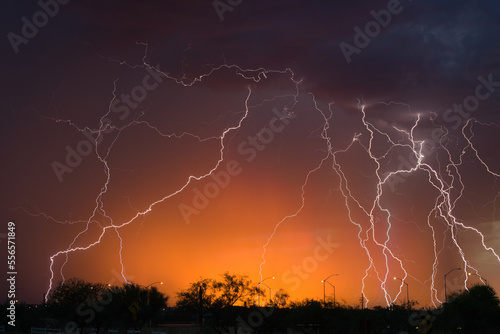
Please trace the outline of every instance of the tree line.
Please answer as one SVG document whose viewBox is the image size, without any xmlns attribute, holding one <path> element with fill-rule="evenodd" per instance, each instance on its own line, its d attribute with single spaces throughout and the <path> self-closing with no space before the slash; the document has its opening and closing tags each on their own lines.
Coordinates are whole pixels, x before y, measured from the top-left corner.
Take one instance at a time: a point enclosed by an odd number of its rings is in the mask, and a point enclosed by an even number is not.
<svg viewBox="0 0 500 334">
<path fill-rule="evenodd" d="M 67 333 L 83 333 L 85 328 L 93 328 L 98 333 L 106 333 L 106 329 L 118 329 L 123 331 L 157 326 L 161 324 L 183 323 L 198 324 L 201 332 L 225 334 L 230 333 L 284 333 L 291 329 L 301 333 L 477 333 L 485 334 L 498 333 L 500 326 L 500 301 L 493 288 L 487 285 L 476 285 L 470 288 L 450 294 L 447 303 L 438 308 L 416 309 L 416 302 L 369 309 L 336 304 L 331 299 L 321 300 L 308 299 L 291 302 L 287 291 L 279 290 L 272 296 L 268 296 L 263 286 L 252 282 L 247 276 L 225 273 L 218 279 L 201 279 L 176 293 L 177 300 L 174 307 L 167 307 L 169 296 L 162 293 L 154 286 L 145 287 L 134 283 L 126 283 L 120 286 L 111 286 L 100 283 L 92 283 L 76 278 L 59 283 L 41 305 L 18 305 L 18 318 L 16 331 L 28 331 L 31 326 L 60 328 Z"/>
</svg>

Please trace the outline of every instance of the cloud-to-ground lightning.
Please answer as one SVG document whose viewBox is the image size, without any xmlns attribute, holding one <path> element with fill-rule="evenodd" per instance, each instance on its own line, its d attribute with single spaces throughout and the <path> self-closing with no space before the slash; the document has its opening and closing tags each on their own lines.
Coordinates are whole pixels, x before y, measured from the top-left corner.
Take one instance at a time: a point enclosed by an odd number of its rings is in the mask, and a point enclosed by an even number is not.
<svg viewBox="0 0 500 334">
<path fill-rule="evenodd" d="M 114 231 L 120 240 L 119 256 L 121 265 L 121 274 L 124 280 L 127 281 L 124 264 L 122 258 L 123 241 L 120 235 L 119 230 L 152 211 L 155 206 L 179 194 L 193 182 L 206 178 L 216 171 L 224 160 L 225 142 L 228 134 L 239 129 L 249 113 L 249 100 L 252 94 L 252 89 L 248 85 L 248 92 L 244 102 L 245 108 L 244 113 L 235 124 L 224 129 L 220 135 L 216 137 L 202 138 L 198 135 L 185 132 L 181 134 L 164 134 L 157 128 L 144 121 L 138 120 L 133 120 L 125 126 L 120 128 L 112 128 L 119 133 L 127 128 L 137 125 L 146 125 L 152 130 L 164 137 L 180 139 L 184 136 L 190 136 L 196 138 L 200 141 L 217 140 L 220 145 L 219 156 L 215 164 L 205 173 L 201 175 L 190 175 L 178 189 L 151 203 L 146 210 L 139 211 L 129 220 L 119 223 L 115 223 L 113 218 L 108 215 L 104 208 L 103 196 L 106 194 L 112 174 L 107 159 L 118 137 L 118 134 L 104 152 L 100 152 L 99 139 L 112 125 L 103 121 L 111 112 L 111 104 L 116 97 L 116 82 L 115 80 L 113 94 L 108 112 L 100 120 L 98 129 L 79 128 L 70 120 L 53 119 L 57 122 L 63 122 L 75 127 L 79 132 L 90 131 L 95 137 L 95 153 L 103 167 L 106 179 L 100 191 L 95 200 L 96 204 L 92 214 L 86 222 L 84 229 L 77 234 L 66 250 L 59 251 L 50 257 L 50 267 L 51 277 L 46 295 L 47 299 L 53 286 L 54 272 L 54 260 L 62 255 L 66 258 L 60 269 L 60 274 L 64 281 L 63 270 L 68 261 L 68 255 L 74 252 L 87 250 L 100 243 L 105 234 L 109 231 Z M 184 75 L 181 79 L 169 75 L 150 65 L 146 62 L 147 50 L 147 44 L 143 64 L 132 66 L 125 62 L 109 59 L 111 61 L 117 61 L 122 65 L 126 65 L 132 68 L 139 67 L 148 67 L 151 71 L 156 71 L 166 79 L 172 80 L 177 84 L 189 87 L 222 69 L 234 70 L 237 75 L 257 83 L 271 73 L 275 73 L 287 76 L 297 88 L 300 82 L 295 79 L 293 73 L 290 69 L 280 70 L 268 70 L 263 68 L 251 69 L 243 69 L 236 65 L 228 65 L 224 64 L 211 68 L 208 72 L 195 77 L 188 82 Z M 97 216 L 101 216 L 109 224 L 105 226 L 99 224 L 102 230 L 97 240 L 84 246 L 75 246 L 78 239 L 87 232 L 91 223 L 97 221 Z M 47 218 L 46 214 L 41 214 Z"/>
<path fill-rule="evenodd" d="M 411 279 L 417 280 L 415 275 L 407 269 L 405 256 L 399 253 L 393 239 L 393 228 L 397 223 L 394 211 L 385 199 L 394 193 L 394 179 L 408 179 L 415 175 L 425 175 L 428 186 L 434 189 L 433 206 L 425 215 L 427 219 L 424 224 L 431 232 L 433 261 L 430 265 L 433 273 L 428 277 L 430 300 L 435 305 L 442 302 L 436 287 L 440 266 L 439 257 L 446 245 L 437 232 L 438 227 L 446 227 L 445 239 L 449 237 L 465 273 L 479 274 L 458 236 L 461 233 L 471 233 L 479 238 L 481 247 L 500 261 L 498 251 L 488 244 L 484 235 L 480 230 L 457 217 L 455 210 L 462 199 L 465 187 L 461 170 L 465 156 L 473 157 L 490 177 L 498 180 L 500 172 L 489 166 L 474 142 L 474 125 L 497 126 L 493 124 L 484 124 L 472 118 L 464 122 L 458 135 L 447 141 L 452 136 L 444 125 L 435 123 L 432 114 L 414 113 L 408 104 L 397 102 L 381 102 L 369 104 L 359 100 L 356 117 L 357 127 L 341 145 L 337 143 L 332 125 L 343 121 L 335 115 L 336 104 L 329 102 L 325 108 L 313 93 L 307 91 L 292 69 L 245 68 L 233 64 L 207 65 L 203 73 L 190 77 L 186 75 L 174 76 L 148 62 L 149 44 L 137 43 L 146 49 L 141 63 L 130 66 L 128 62 L 98 55 L 104 59 L 132 69 L 143 68 L 158 75 L 173 84 L 189 88 L 223 71 L 228 71 L 248 82 L 242 110 L 237 113 L 238 117 L 217 134 L 208 136 L 183 130 L 167 133 L 157 126 L 141 118 L 145 111 L 141 111 L 120 126 L 106 121 L 112 112 L 110 107 L 117 98 L 117 78 L 110 86 L 110 97 L 108 109 L 100 118 L 96 128 L 82 127 L 72 120 L 49 117 L 54 121 L 71 127 L 82 133 L 89 133 L 93 139 L 93 154 L 97 157 L 105 178 L 94 200 L 93 211 L 87 219 L 71 221 L 58 220 L 36 208 L 25 212 L 61 224 L 83 224 L 83 228 L 77 233 L 66 248 L 51 255 L 49 264 L 50 276 L 46 295 L 47 299 L 53 287 L 57 269 L 62 280 L 71 254 L 85 251 L 101 243 L 106 234 L 114 234 L 119 241 L 118 253 L 123 281 L 127 282 L 126 264 L 122 252 L 125 246 L 120 230 L 146 216 L 159 205 L 182 193 L 194 183 L 205 179 L 217 172 L 227 158 L 227 149 L 232 137 L 243 128 L 253 109 L 277 98 L 288 97 L 294 101 L 286 106 L 286 111 L 293 110 L 300 96 L 309 96 L 310 109 L 299 116 L 319 118 L 319 137 L 322 143 L 321 156 L 303 176 L 301 186 L 296 189 L 300 204 L 286 216 L 270 225 L 270 234 L 263 242 L 258 274 L 263 277 L 270 245 L 284 224 L 300 216 L 307 204 L 310 193 L 311 176 L 317 172 L 327 170 L 342 197 L 348 222 L 357 229 L 356 239 L 368 263 L 360 283 L 366 306 L 370 304 L 366 283 L 371 274 L 375 275 L 382 296 L 382 303 L 389 305 L 395 303 L 402 291 L 404 280 Z M 217 154 L 212 165 L 202 172 L 188 175 L 177 188 L 148 203 L 145 209 L 138 210 L 131 207 L 135 214 L 122 221 L 108 213 L 106 199 L 113 173 L 109 158 L 122 134 L 136 126 L 144 127 L 158 136 L 171 140 L 194 139 L 200 143 L 209 141 L 217 143 Z M 363 197 L 352 189 L 353 180 L 347 171 L 350 167 L 342 162 L 342 157 L 359 149 L 370 163 L 370 182 L 365 183 L 372 195 Z M 249 103 L 255 94 L 251 84 L 266 81 L 272 75 L 278 75 L 294 87 L 294 93 L 263 98 L 255 103 Z M 371 120 L 371 108 L 375 105 L 382 107 L 400 106 L 407 122 L 400 124 L 379 124 Z M 443 136 L 434 145 L 434 152 L 426 151 L 426 144 L 429 140 L 424 131 L 429 125 L 443 129 Z M 411 163 L 402 169 L 390 163 L 394 157 L 408 153 L 412 156 Z M 402 281 L 396 294 L 388 286 L 396 274 Z M 98 237 L 88 242 L 85 238 L 93 225 L 99 228 Z M 112 140 L 104 144 L 103 138 L 108 131 L 113 131 Z M 500 192 L 490 202 L 495 206 Z M 62 258 L 61 266 L 56 269 L 56 262 Z M 382 148 L 376 146 L 375 142 L 383 143 Z M 463 286 L 467 288 L 467 274 Z"/>
<path fill-rule="evenodd" d="M 333 113 L 329 103 L 329 113 L 324 113 L 315 104 L 315 110 L 321 113 L 325 124 L 321 136 L 324 140 L 328 155 L 321 160 L 318 166 L 308 172 L 301 188 L 301 204 L 297 211 L 277 223 L 263 248 L 262 261 L 259 272 L 261 279 L 267 249 L 278 228 L 287 220 L 297 217 L 305 206 L 306 196 L 305 191 L 310 175 L 323 167 L 325 160 L 332 159 L 331 167 L 339 181 L 339 188 L 345 200 L 345 205 L 350 222 L 357 226 L 359 242 L 366 254 L 369 264 L 362 279 L 361 294 L 366 297 L 365 282 L 371 269 L 375 273 L 388 306 L 394 303 L 402 292 L 403 281 L 409 277 L 419 281 L 406 270 L 402 258 L 393 251 L 390 246 L 392 220 L 391 209 L 381 203 L 385 192 L 389 191 L 387 185 L 394 176 L 408 176 L 421 171 L 428 175 L 428 182 L 437 192 L 434 207 L 429 211 L 427 223 L 432 232 L 433 251 L 434 257 L 432 268 L 430 291 L 432 304 L 441 303 L 435 286 L 439 263 L 438 257 L 442 250 L 438 249 L 434 224 L 444 224 L 448 226 L 449 235 L 462 261 L 465 272 L 463 287 L 467 289 L 468 270 L 478 274 L 478 270 L 471 264 L 457 237 L 457 229 L 469 230 L 480 236 L 482 249 L 493 254 L 500 264 L 500 258 L 494 248 L 485 244 L 485 236 L 476 228 L 467 225 L 455 216 L 454 210 L 463 193 L 464 186 L 459 168 L 466 150 L 471 150 L 477 159 L 489 174 L 498 179 L 499 174 L 494 172 L 481 157 L 471 141 L 473 135 L 472 126 L 477 120 L 469 119 L 463 127 L 462 134 L 467 143 L 458 158 L 454 160 L 449 148 L 442 142 L 435 143 L 438 150 L 444 151 L 447 158 L 445 163 L 446 176 L 439 169 L 441 162 L 436 167 L 426 160 L 426 139 L 416 139 L 416 132 L 423 115 L 412 112 L 409 105 L 395 102 L 379 103 L 387 106 L 394 105 L 403 105 L 413 120 L 413 124 L 406 130 L 393 126 L 392 130 L 403 137 L 395 138 L 366 119 L 367 114 L 365 102 L 359 102 L 360 121 L 366 131 L 362 133 L 356 133 L 347 147 L 334 150 L 331 137 L 328 133 Z M 349 186 L 349 179 L 343 171 L 345 167 L 338 162 L 337 156 L 349 151 L 355 145 L 361 146 L 375 166 L 373 172 L 377 177 L 376 194 L 369 206 L 363 206 L 360 199 L 355 196 Z M 382 172 L 381 163 L 386 160 L 390 153 L 399 148 L 406 148 L 410 150 L 415 162 L 412 166 Z M 395 269 L 403 272 L 402 280 L 398 293 L 392 297 L 386 288 L 390 275 Z M 377 156 L 373 151 L 372 143 L 375 135 L 383 137 L 388 146 L 384 153 Z M 363 224 L 351 216 L 354 209 L 361 209 L 369 223 L 368 228 L 363 227 Z M 385 265 L 381 268 L 375 264 L 371 254 L 381 252 L 385 260 Z M 378 240 L 375 232 L 381 229 L 384 233 L 384 240 Z M 388 266 L 390 258 L 397 262 L 397 268 Z M 374 242 L 375 247 L 366 246 L 368 241 Z M 465 133 L 466 128 L 470 128 L 470 136 Z M 368 306 L 369 299 L 365 297 L 365 306 Z M 362 143 L 362 136 L 369 138 Z M 387 225 L 380 225 L 381 220 Z"/>
</svg>

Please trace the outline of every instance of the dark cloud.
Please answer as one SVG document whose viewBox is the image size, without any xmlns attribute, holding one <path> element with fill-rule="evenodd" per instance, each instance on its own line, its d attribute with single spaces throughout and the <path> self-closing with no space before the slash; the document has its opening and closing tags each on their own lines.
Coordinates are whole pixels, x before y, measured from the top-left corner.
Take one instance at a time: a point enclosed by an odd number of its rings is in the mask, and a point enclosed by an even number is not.
<svg viewBox="0 0 500 334">
<path fill-rule="evenodd" d="M 109 0 L 71 1 L 58 7 L 60 11 L 15 51 L 8 38 L 9 32 L 22 35 L 23 19 L 31 20 L 41 9 L 37 1 L 5 0 L 2 4 L 1 32 L 2 102 L 1 153 L 9 163 L 3 170 L 2 181 L 10 192 L 1 209 L 11 216 L 13 207 L 33 202 L 35 206 L 61 211 L 61 216 L 82 215 L 93 208 L 94 201 L 89 200 L 102 185 L 104 176 L 101 165 L 95 156 L 90 157 L 62 184 L 58 184 L 50 163 L 65 158 L 67 146 L 75 147 L 84 138 L 73 126 L 50 119 L 72 120 L 79 127 L 97 127 L 100 119 L 107 111 L 114 94 L 129 93 L 145 77 L 144 60 L 185 83 L 221 64 L 235 64 L 243 68 L 292 69 L 305 92 L 312 91 L 325 111 L 329 102 L 335 102 L 331 131 L 337 148 L 348 146 L 354 133 L 365 133 L 360 140 L 364 146 L 369 142 L 361 122 L 358 101 L 363 99 L 371 108 L 367 118 L 379 128 L 396 133 L 395 127 L 411 127 L 418 111 L 426 116 L 420 136 L 429 136 L 429 129 L 444 123 L 443 112 L 475 93 L 479 75 L 500 82 L 500 5 L 497 1 L 443 0 L 401 0 L 401 11 L 364 46 L 347 61 L 340 47 L 341 42 L 356 46 L 354 27 L 365 30 L 366 24 L 375 20 L 372 13 L 385 10 L 394 0 L 322 1 L 291 0 L 243 1 L 220 20 L 211 0 Z M 131 119 L 142 115 L 166 132 L 186 129 L 212 137 L 239 118 L 244 108 L 244 97 L 251 85 L 263 96 L 292 91 L 294 85 L 279 75 L 268 83 L 243 82 L 233 68 L 222 71 L 189 91 L 170 81 L 151 94 L 146 103 L 132 113 Z M 207 166 L 197 160 L 199 154 L 206 165 L 218 157 L 219 141 L 201 148 L 194 140 L 186 147 L 158 139 L 155 134 L 138 127 L 119 138 L 113 163 L 126 166 L 118 171 L 119 179 L 125 181 L 116 185 L 115 211 L 121 212 L 125 197 L 134 195 L 139 206 L 146 207 L 149 200 L 182 183 L 189 171 L 184 165 L 195 165 L 197 173 Z M 281 178 L 284 185 L 291 179 L 298 188 L 302 185 L 304 173 L 326 149 L 320 134 L 323 129 L 319 113 L 310 112 L 312 96 L 303 94 L 296 109 L 299 117 L 280 139 L 283 157 L 269 150 L 260 168 L 267 171 L 272 163 L 282 169 L 263 178 Z M 267 107 L 249 116 L 242 132 L 232 138 L 229 153 L 238 158 L 235 147 L 266 124 L 270 112 Z M 472 116 L 486 122 L 498 121 L 500 95 L 497 91 L 484 101 Z M 374 178 L 362 146 L 357 144 L 358 153 L 344 157 L 354 168 L 348 172 Z M 43 291 L 47 279 L 46 258 L 49 251 L 45 249 L 36 258 L 42 282 L 34 289 Z M 140 188 L 143 180 L 159 168 L 163 174 L 178 173 L 178 179 L 164 177 L 160 188 L 156 179 L 148 179 L 147 189 Z M 498 128 L 484 127 L 485 134 L 477 136 L 478 145 L 486 146 Z M 258 194 L 263 190 L 250 177 L 243 186 Z M 376 102 L 391 100 L 410 104 L 412 111 L 402 105 L 381 105 Z M 283 196 L 297 196 L 295 191 L 287 191 Z M 437 115 L 434 123 L 429 120 L 432 111 Z M 324 197 L 336 196 L 330 188 Z M 174 165 L 171 156 L 182 156 Z M 359 182 L 359 193 L 363 192 L 365 185 Z M 140 159 L 129 159 L 132 151 Z M 388 165 L 399 163 L 396 156 Z M 495 153 L 485 150 L 488 156 L 495 157 Z M 175 208 L 164 215 L 170 218 Z M 161 155 L 161 164 L 153 160 Z M 182 194 L 189 200 L 191 192 Z M 288 202 L 282 205 L 292 211 Z M 298 170 L 287 171 L 292 165 Z M 255 170 L 248 173 L 265 174 Z"/>
</svg>

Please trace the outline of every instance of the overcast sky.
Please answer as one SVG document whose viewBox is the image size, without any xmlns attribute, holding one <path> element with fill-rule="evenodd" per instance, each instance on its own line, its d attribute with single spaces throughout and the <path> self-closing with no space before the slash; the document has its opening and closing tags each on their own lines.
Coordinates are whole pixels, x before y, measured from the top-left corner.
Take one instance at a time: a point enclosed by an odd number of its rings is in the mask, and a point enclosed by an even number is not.
<svg viewBox="0 0 500 334">
<path fill-rule="evenodd" d="M 255 281 L 267 276 L 276 276 L 272 291 L 284 288 L 295 298 L 322 298 L 321 279 L 335 272 L 339 297 L 354 305 L 363 290 L 372 303 L 385 305 L 388 298 L 403 298 L 391 276 L 407 277 L 415 298 L 425 305 L 444 299 L 441 275 L 458 266 L 488 278 L 493 285 L 500 272 L 500 244 L 497 231 L 500 163 L 498 159 L 500 90 L 500 7 L 497 1 L 195 1 L 6 1 L 2 2 L 2 113 L 1 132 L 2 224 L 15 220 L 17 229 L 18 292 L 21 300 L 38 303 L 51 284 L 72 276 L 118 285 L 125 279 L 145 285 L 158 280 L 166 281 L 162 291 L 171 295 L 200 277 L 213 277 L 224 272 L 247 274 Z M 401 168 L 411 169 L 416 166 L 409 133 L 415 125 L 415 140 L 427 141 L 435 148 L 425 154 L 429 168 L 384 183 L 382 197 L 377 199 L 379 178 Z M 65 253 L 50 259 L 55 253 L 76 247 L 87 247 L 100 240 L 100 244 L 85 251 Z M 456 275 L 455 288 L 463 287 L 465 276 Z M 484 250 L 479 233 L 484 234 L 486 245 L 494 250 Z M 434 187 L 442 181 L 444 194 Z M 450 216 L 440 216 L 445 206 Z"/>
</svg>

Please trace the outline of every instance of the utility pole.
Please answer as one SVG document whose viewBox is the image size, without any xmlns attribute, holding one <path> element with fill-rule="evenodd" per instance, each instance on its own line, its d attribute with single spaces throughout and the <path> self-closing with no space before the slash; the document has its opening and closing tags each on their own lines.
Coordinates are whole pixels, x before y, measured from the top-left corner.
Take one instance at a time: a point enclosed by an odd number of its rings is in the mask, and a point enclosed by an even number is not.
<svg viewBox="0 0 500 334">
<path fill-rule="evenodd" d="M 339 276 L 339 274 L 332 274 L 325 279 L 321 281 L 323 284 L 323 291 L 324 297 L 323 295 L 324 307 L 326 304 L 326 296 L 325 283 L 327 283 L 329 284 L 333 287 L 334 291 L 334 305 L 333 305 L 335 308 L 335 286 L 334 286 L 329 282 L 327 282 L 328 279 L 333 276 Z"/>
<path fill-rule="evenodd" d="M 410 309 L 409 291 L 409 287 L 408 283 L 404 280 L 400 278 L 394 277 L 394 280 L 399 280 L 406 285 L 407 289 L 407 308 Z"/>
<path fill-rule="evenodd" d="M 200 283 L 199 290 L 199 299 L 198 322 L 200 325 L 201 327 L 203 324 L 203 292 L 201 284 Z"/>
<path fill-rule="evenodd" d="M 361 305 L 361 308 L 363 311 L 364 307 L 364 296 L 362 293 L 361 295 L 360 301 Z"/>
<path fill-rule="evenodd" d="M 444 287 L 445 299 L 445 303 L 449 302 L 448 301 L 447 294 L 447 288 L 446 284 L 447 278 L 446 280 L 447 275 L 448 275 L 452 272 L 456 270 L 461 270 L 461 268 L 454 268 L 444 275 Z"/>
</svg>

